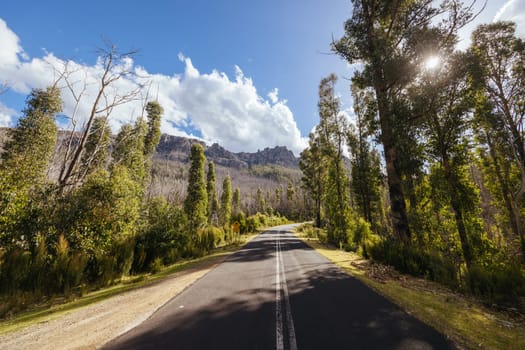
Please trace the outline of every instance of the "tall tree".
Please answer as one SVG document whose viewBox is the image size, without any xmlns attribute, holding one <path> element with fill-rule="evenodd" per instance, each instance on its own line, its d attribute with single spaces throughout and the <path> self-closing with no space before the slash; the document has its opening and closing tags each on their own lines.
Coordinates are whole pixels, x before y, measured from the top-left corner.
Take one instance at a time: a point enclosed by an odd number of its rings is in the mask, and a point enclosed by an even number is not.
<svg viewBox="0 0 525 350">
<path fill-rule="evenodd" d="M 520 182 L 517 190 L 506 194 L 512 222 L 513 230 L 520 239 L 523 259 L 525 259 L 525 230 L 519 202 L 523 199 L 525 192 L 525 139 L 524 128 L 525 106 L 523 99 L 525 92 L 525 42 L 516 36 L 515 31 L 516 24 L 509 22 L 498 22 L 480 26 L 472 33 L 472 50 L 479 60 L 477 81 L 482 87 L 488 101 L 483 106 L 491 108 L 491 115 L 496 118 L 495 122 L 502 126 L 506 136 L 504 141 L 512 151 L 516 166 L 520 173 Z M 486 136 L 490 135 L 490 130 L 486 130 Z M 493 156 L 497 155 L 493 146 Z"/>
<path fill-rule="evenodd" d="M 479 199 L 473 185 L 466 175 L 466 166 L 469 160 L 469 141 L 466 132 L 471 123 L 471 110 L 473 106 L 473 100 L 470 92 L 468 80 L 467 67 L 464 63 L 469 61 L 465 54 L 447 52 L 447 59 L 443 58 L 443 67 L 438 71 L 429 73 L 423 76 L 421 86 L 421 93 L 417 97 L 415 109 L 423 111 L 426 116 L 424 132 L 427 138 L 427 152 L 431 157 L 439 162 L 439 168 L 434 169 L 434 175 L 438 178 L 434 183 L 435 187 L 441 190 L 443 195 L 448 200 L 455 219 L 463 254 L 467 267 L 471 266 L 475 258 L 471 242 L 474 236 L 480 234 L 469 228 L 468 222 L 469 218 L 477 218 L 477 209 L 479 205 Z"/>
<path fill-rule="evenodd" d="M 215 169 L 213 161 L 208 162 L 207 182 L 206 187 L 208 199 L 208 203 L 207 212 L 208 221 L 211 225 L 211 223 L 217 224 L 218 220 L 219 209 L 219 205 L 216 188 L 215 189 L 216 183 L 216 178 Z"/>
<path fill-rule="evenodd" d="M 391 206 L 391 214 L 394 232 L 399 239 L 409 241 L 411 235 L 406 210 L 405 198 L 398 161 L 400 154 L 396 141 L 395 127 L 396 118 L 404 117 L 396 112 L 396 105 L 406 89 L 413 82 L 417 75 L 415 62 L 428 53 L 420 48 L 431 50 L 417 45 L 418 39 L 433 31 L 438 31 L 449 34 L 450 40 L 455 40 L 454 33 L 472 18 L 472 14 L 455 1 L 444 1 L 439 8 L 434 8 L 431 0 L 403 0 L 394 2 L 382 0 L 353 0 L 352 16 L 345 24 L 345 35 L 339 40 L 332 43 L 333 50 L 350 63 L 364 63 L 364 69 L 355 75 L 363 86 L 374 88 L 377 105 L 380 129 L 380 138 L 384 151 Z M 434 19 L 442 14 L 443 18 L 439 27 L 431 27 Z"/>
<path fill-rule="evenodd" d="M 188 179 L 188 183 L 187 196 L 184 202 L 184 209 L 188 219 L 189 228 L 190 234 L 195 235 L 198 229 L 204 227 L 207 222 L 207 214 L 206 216 L 208 198 L 206 190 L 205 173 L 205 165 L 206 159 L 204 153 L 204 149 L 202 145 L 196 143 L 192 145 L 189 158 L 190 164 Z"/>
<path fill-rule="evenodd" d="M 318 105 L 320 121 L 316 129 L 319 138 L 323 159 L 326 163 L 327 169 L 326 191 L 324 193 L 324 200 L 326 212 L 326 222 L 328 239 L 334 243 L 338 244 L 342 242 L 346 244 L 349 225 L 349 199 L 347 170 L 344 164 L 343 154 L 347 130 L 347 123 L 344 115 L 340 113 L 340 101 L 335 95 L 335 84 L 337 79 L 335 75 L 331 75 L 321 80 L 319 87 L 319 100 Z"/>
<path fill-rule="evenodd" d="M 255 203 L 255 208 L 257 212 L 264 213 L 266 212 L 266 203 L 264 197 L 263 192 L 261 188 L 257 188 Z"/>
<path fill-rule="evenodd" d="M 151 182 L 152 157 L 160 141 L 161 136 L 161 132 L 160 128 L 162 115 L 164 111 L 161 105 L 156 101 L 151 101 L 146 104 L 147 122 L 147 129 L 144 135 L 144 145 L 143 149 L 144 155 L 144 163 L 145 177 L 143 182 L 145 186 L 149 185 Z"/>
<path fill-rule="evenodd" d="M 302 172 L 302 186 L 312 199 L 314 203 L 315 221 L 315 227 L 321 227 L 322 223 L 322 202 L 324 195 L 324 183 L 326 180 L 326 168 L 323 164 L 320 142 L 318 135 L 315 133 L 310 133 L 309 138 L 309 146 L 301 153 L 300 157 L 299 166 Z"/>
<path fill-rule="evenodd" d="M 228 174 L 223 181 L 221 198 L 220 215 L 220 221 L 221 225 L 226 226 L 224 225 L 229 225 L 231 217 L 232 209 L 232 189 L 231 180 Z"/>
<path fill-rule="evenodd" d="M 161 135 L 160 124 L 161 126 L 161 118 L 164 111 L 161 105 L 156 101 L 151 101 L 146 104 L 147 119 L 148 129 L 144 139 L 144 154 L 147 156 L 151 156 L 155 152 L 156 148 L 160 141 Z"/>
<path fill-rule="evenodd" d="M 117 166 L 117 165 L 126 167 L 129 171 L 133 179 L 142 186 L 144 192 L 145 190 L 148 176 L 146 167 L 145 167 L 144 144 L 144 139 L 147 129 L 146 123 L 142 119 L 138 119 L 134 126 L 126 124 L 122 126 L 115 140 L 115 148 L 113 152 L 113 167 Z"/>
<path fill-rule="evenodd" d="M 62 102 L 59 89 L 54 85 L 43 90 L 39 89 L 33 90 L 27 99 L 27 107 L 23 112 L 25 116 L 20 119 L 16 128 L 10 130 L 8 134 L 9 138 L 5 144 L 0 163 L 0 242 L 7 243 L 15 243 L 14 240 L 19 239 L 13 236 L 15 226 L 27 213 L 25 207 L 33 191 L 44 183 L 48 166 L 57 140 L 57 128 L 54 116 L 62 110 Z"/>
<path fill-rule="evenodd" d="M 232 203 L 232 209 L 233 215 L 238 215 L 241 211 L 241 197 L 240 188 L 237 187 L 234 192 L 233 194 Z"/>
<path fill-rule="evenodd" d="M 375 228 L 374 212 L 378 209 L 380 199 L 381 173 L 378 153 L 371 149 L 368 139 L 372 134 L 370 128 L 367 124 L 367 120 L 373 119 L 376 113 L 375 106 L 375 100 L 371 92 L 361 90 L 353 84 L 352 92 L 354 103 L 354 110 L 356 118 L 354 126 L 348 130 L 348 142 L 351 158 L 351 187 L 355 201 L 363 217 Z"/>
</svg>

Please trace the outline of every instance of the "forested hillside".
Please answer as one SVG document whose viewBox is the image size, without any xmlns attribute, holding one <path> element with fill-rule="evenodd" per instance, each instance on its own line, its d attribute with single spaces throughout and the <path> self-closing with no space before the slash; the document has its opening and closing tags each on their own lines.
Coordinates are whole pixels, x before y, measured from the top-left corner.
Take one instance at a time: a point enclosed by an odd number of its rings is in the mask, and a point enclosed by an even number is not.
<svg viewBox="0 0 525 350">
<path fill-rule="evenodd" d="M 379 1 L 357 0 L 353 2 L 353 15 L 346 23 L 344 36 L 332 42 L 332 51 L 357 68 L 350 84 L 355 119 L 349 121 L 341 111 L 340 102 L 334 91 L 337 77 L 331 74 L 319 84 L 319 123 L 310 136 L 309 146 L 301 155 L 303 183 L 315 205 L 315 226 L 326 229 L 320 233 L 322 238 L 336 245 L 360 252 L 363 256 L 392 265 L 401 271 L 428 278 L 456 289 L 477 295 L 489 303 L 525 309 L 525 142 L 523 130 L 525 111 L 525 42 L 515 34 L 516 23 L 498 22 L 479 26 L 473 33 L 471 46 L 465 52 L 457 49 L 457 31 L 475 18 L 471 7 L 461 7 L 456 1 L 444 1 L 440 7 L 432 7 L 432 2 L 422 1 L 393 3 Z M 345 150 L 351 155 L 351 171 L 347 172 L 342 162 Z"/>
</svg>

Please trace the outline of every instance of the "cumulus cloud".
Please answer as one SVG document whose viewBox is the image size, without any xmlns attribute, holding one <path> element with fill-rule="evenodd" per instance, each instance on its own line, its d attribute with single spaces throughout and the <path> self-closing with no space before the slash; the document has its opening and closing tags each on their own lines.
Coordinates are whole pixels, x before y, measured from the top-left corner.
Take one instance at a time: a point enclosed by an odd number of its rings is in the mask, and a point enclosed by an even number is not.
<svg viewBox="0 0 525 350">
<path fill-rule="evenodd" d="M 12 116 L 16 114 L 16 111 L 8 107 L 1 103 L 0 104 L 0 127 L 7 127 L 12 125 L 13 124 L 12 120 Z"/>
<path fill-rule="evenodd" d="M 108 93 L 109 100 L 122 96 L 140 87 L 140 98 L 117 107 L 111 113 L 110 124 L 115 133 L 122 124 L 132 122 L 142 114 L 144 97 L 158 100 L 165 110 L 161 128 L 164 133 L 181 136 L 193 136 L 189 130 L 195 130 L 201 134 L 203 140 L 209 143 L 216 142 L 233 151 L 255 151 L 262 148 L 284 145 L 291 149 L 297 155 L 307 144 L 306 138 L 302 137 L 292 113 L 285 101 L 279 98 L 277 89 L 272 90 L 265 98 L 259 95 L 253 81 L 245 75 L 240 67 L 235 66 L 234 77 L 230 78 L 226 73 L 215 70 L 209 73 L 201 73 L 193 64 L 190 58 L 179 53 L 179 58 L 185 65 L 184 73 L 171 76 L 149 73 L 146 68 L 135 65 L 131 58 L 123 61 L 111 72 L 117 74 L 121 71 L 133 72 L 114 82 Z M 59 81 L 64 102 L 64 114 L 77 119 L 80 126 L 84 118 L 88 115 L 99 88 L 104 66 L 102 59 L 91 65 L 58 58 L 51 53 L 46 53 L 41 57 L 30 58 L 25 55 L 18 36 L 10 30 L 4 21 L 0 18 L 0 41 L 2 45 L 0 52 L 0 76 L 5 77 L 11 90 L 25 95 L 33 88 L 43 88 L 57 80 L 60 73 L 67 70 L 69 87 L 63 79 Z M 0 123 L 7 124 L 15 114 L 13 110 L 0 104 Z M 76 102 L 80 96 L 80 103 Z"/>
<path fill-rule="evenodd" d="M 494 17 L 493 21 L 505 20 L 512 21 L 517 24 L 517 35 L 521 37 L 525 37 L 525 1 L 521 0 L 508 0 L 498 11 Z"/>
</svg>

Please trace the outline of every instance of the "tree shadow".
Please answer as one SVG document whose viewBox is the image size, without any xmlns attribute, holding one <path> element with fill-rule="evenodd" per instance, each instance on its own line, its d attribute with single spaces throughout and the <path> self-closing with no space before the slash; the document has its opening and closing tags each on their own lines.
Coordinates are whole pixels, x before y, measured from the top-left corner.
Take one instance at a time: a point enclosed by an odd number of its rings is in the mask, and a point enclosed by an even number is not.
<svg viewBox="0 0 525 350">
<path fill-rule="evenodd" d="M 283 258 L 287 264 L 286 277 L 298 349 L 454 349 L 453 345 L 443 335 L 412 317 L 398 307 L 334 265 L 314 254 L 306 254 L 312 249 L 296 239 L 281 237 L 281 251 L 298 250 L 306 255 L 295 266 L 284 253 Z M 224 293 L 228 296 L 220 296 L 220 291 L 208 290 L 193 294 L 207 298 L 187 305 L 181 305 L 191 298 L 191 290 L 182 298 L 176 297 L 140 326 L 107 344 L 103 349 L 272 349 L 276 347 L 276 284 L 269 274 L 265 280 L 273 281 L 266 285 L 242 289 L 236 293 Z M 275 258 L 275 241 L 269 232 L 268 239 L 259 240 L 246 245 L 247 250 L 236 253 L 226 262 L 231 263 L 251 262 Z M 280 307 L 286 308 L 283 302 Z M 285 340 L 285 349 L 288 344 Z"/>
</svg>

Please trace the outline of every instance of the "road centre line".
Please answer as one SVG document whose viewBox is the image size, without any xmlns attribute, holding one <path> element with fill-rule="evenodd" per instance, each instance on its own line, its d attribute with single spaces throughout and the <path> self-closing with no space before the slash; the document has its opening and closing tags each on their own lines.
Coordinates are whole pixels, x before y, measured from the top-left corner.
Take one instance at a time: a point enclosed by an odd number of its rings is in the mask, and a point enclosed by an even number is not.
<svg viewBox="0 0 525 350">
<path fill-rule="evenodd" d="M 276 238 L 276 346 L 277 350 L 284 350 L 284 344 L 283 317 L 282 306 L 285 310 L 286 324 L 288 330 L 289 342 L 289 350 L 297 350 L 297 346 L 294 325 L 289 297 L 289 292 L 287 286 L 286 278 L 284 268 L 284 264 L 282 256 L 280 237 L 281 232 L 279 232 Z M 282 303 L 284 300 L 284 306 Z"/>
</svg>

